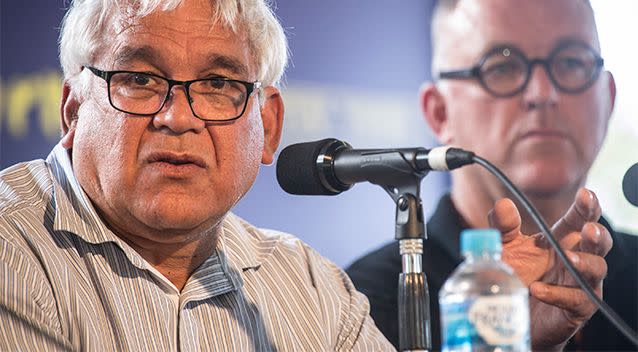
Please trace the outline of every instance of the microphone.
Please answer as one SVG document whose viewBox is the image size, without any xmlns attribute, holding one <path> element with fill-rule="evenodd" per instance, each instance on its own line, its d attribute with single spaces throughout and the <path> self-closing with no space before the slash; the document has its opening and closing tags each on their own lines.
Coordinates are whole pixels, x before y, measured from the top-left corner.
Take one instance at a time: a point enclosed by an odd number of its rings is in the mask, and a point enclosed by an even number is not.
<svg viewBox="0 0 638 352">
<path fill-rule="evenodd" d="M 627 201 L 633 205 L 638 207 L 638 162 L 628 169 L 623 178 L 622 185 L 623 193 Z"/>
<path fill-rule="evenodd" d="M 348 143 L 332 138 L 290 145 L 282 150 L 277 161 L 276 172 L 278 182 L 283 190 L 290 194 L 301 195 L 335 195 L 349 189 L 356 183 L 367 181 L 376 184 L 390 187 L 409 177 L 417 176 L 422 177 L 432 170 L 446 171 L 473 163 L 474 153 L 459 149 L 445 146 L 431 149 L 419 148 L 383 149 L 353 149 Z"/>
</svg>

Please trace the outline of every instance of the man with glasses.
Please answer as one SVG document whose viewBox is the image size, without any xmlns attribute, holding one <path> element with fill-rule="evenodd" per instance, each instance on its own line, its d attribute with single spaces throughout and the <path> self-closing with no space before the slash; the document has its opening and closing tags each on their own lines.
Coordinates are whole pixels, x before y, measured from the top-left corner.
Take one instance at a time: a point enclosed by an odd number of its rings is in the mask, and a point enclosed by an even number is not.
<svg viewBox="0 0 638 352">
<path fill-rule="evenodd" d="M 612 75 L 604 69 L 593 13 L 589 3 L 583 0 L 439 0 L 432 22 L 434 82 L 425 84 L 421 92 L 421 103 L 427 121 L 440 142 L 473 151 L 497 165 L 532 201 L 548 224 L 556 224 L 553 230 L 583 276 L 610 305 L 636 331 L 638 316 L 637 261 L 638 249 L 636 237 L 615 232 L 602 217 L 599 225 L 591 223 L 600 217 L 594 194 L 581 188 L 604 139 L 614 103 L 615 87 Z M 635 350 L 634 346 L 609 323 L 595 308 L 550 250 L 545 252 L 548 243 L 521 234 L 534 234 L 539 231 L 526 213 L 512 215 L 505 221 L 493 217 L 513 207 L 512 202 L 496 200 L 512 196 L 492 175 L 477 166 L 453 171 L 451 193 L 442 198 L 427 227 L 429 240 L 424 243 L 423 267 L 429 282 L 434 349 L 440 349 L 438 291 L 462 259 L 459 250 L 459 233 L 466 228 L 498 227 L 504 235 L 503 257 L 529 287 L 532 328 L 532 347 L 536 350 L 561 349 L 571 337 L 568 349 Z M 370 298 L 372 318 L 391 341 L 398 346 L 397 279 L 401 269 L 398 244 L 392 243 L 356 261 L 347 271 L 357 288 Z M 580 236 L 574 236 L 571 230 L 583 229 Z M 496 206 L 491 213 L 491 222 L 486 216 L 496 201 Z"/>
<path fill-rule="evenodd" d="M 21 163 L 0 172 L 0 351 L 376 351 L 393 349 L 369 318 L 366 298 L 356 291 L 344 272 L 293 236 L 255 228 L 229 212 L 254 183 L 260 163 L 270 164 L 280 139 L 284 106 L 277 86 L 288 60 L 284 31 L 264 0 L 203 0 L 161 1 L 74 0 L 65 16 L 60 39 L 60 57 L 65 76 L 61 107 L 63 137 L 47 159 Z"/>
</svg>

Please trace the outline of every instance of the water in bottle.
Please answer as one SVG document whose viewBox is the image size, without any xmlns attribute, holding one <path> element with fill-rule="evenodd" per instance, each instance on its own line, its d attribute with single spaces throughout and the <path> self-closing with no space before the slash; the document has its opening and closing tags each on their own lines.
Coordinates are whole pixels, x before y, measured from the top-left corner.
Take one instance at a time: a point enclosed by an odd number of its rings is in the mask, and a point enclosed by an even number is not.
<svg viewBox="0 0 638 352">
<path fill-rule="evenodd" d="M 494 229 L 472 229 L 463 231 L 461 235 L 461 251 L 466 259 L 453 273 L 445 283 L 439 294 L 441 318 L 442 347 L 443 351 L 530 351 L 530 330 L 528 296 L 528 291 L 510 267 L 501 261 L 501 242 L 500 233 Z"/>
</svg>

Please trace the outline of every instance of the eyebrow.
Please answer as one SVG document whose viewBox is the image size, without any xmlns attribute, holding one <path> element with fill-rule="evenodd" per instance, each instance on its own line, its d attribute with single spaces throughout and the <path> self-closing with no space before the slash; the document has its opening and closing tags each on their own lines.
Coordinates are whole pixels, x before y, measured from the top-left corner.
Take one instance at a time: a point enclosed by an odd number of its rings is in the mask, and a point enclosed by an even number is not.
<svg viewBox="0 0 638 352">
<path fill-rule="evenodd" d="M 129 46 L 124 46 L 116 55 L 115 62 L 116 66 L 122 65 L 126 65 L 136 61 L 148 62 L 151 63 L 156 61 L 160 56 L 157 50 L 150 46 L 133 47 Z"/>
<path fill-rule="evenodd" d="M 116 54 L 115 62 L 116 66 L 125 66 L 135 62 L 141 62 L 154 63 L 161 58 L 160 51 L 150 46 L 144 46 L 137 47 L 125 46 Z M 238 59 L 231 56 L 220 54 L 212 54 L 206 61 L 206 69 L 201 71 L 219 70 L 223 70 L 242 78 L 247 77 L 249 74 L 248 66 Z"/>
<path fill-rule="evenodd" d="M 599 43 L 595 42 L 591 43 L 584 39 L 578 37 L 572 36 L 566 36 L 559 38 L 559 39 L 554 47 L 555 48 L 556 48 L 563 45 L 570 44 L 579 44 L 584 45 L 590 48 L 596 52 L 596 53 L 600 54 L 600 48 Z"/>
<path fill-rule="evenodd" d="M 235 75 L 242 77 L 242 78 L 248 76 L 248 67 L 244 63 L 237 59 L 233 57 L 225 55 L 217 54 L 213 54 L 208 58 L 207 63 L 207 70 L 212 69 L 220 69 L 228 71 Z"/>
</svg>

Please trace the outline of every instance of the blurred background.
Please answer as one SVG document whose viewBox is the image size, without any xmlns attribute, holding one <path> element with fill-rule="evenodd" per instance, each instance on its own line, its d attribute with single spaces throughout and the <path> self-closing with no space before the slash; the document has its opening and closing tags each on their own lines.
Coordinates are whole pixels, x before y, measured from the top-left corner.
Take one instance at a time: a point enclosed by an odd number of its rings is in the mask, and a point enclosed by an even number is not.
<svg viewBox="0 0 638 352">
<path fill-rule="evenodd" d="M 431 12 L 435 0 L 370 1 L 306 0 L 278 0 L 276 12 L 286 29 L 292 56 L 283 89 L 286 117 L 282 145 L 331 137 L 347 141 L 356 148 L 432 146 L 437 144 L 420 115 L 417 96 L 420 85 L 430 78 L 430 52 L 429 29 Z M 66 2 L 62 0 L 2 0 L 0 6 L 0 169 L 18 162 L 46 156 L 59 139 L 59 107 L 61 76 L 57 55 L 57 37 Z M 240 203 L 234 211 L 257 226 L 282 230 L 296 235 L 341 266 L 345 266 L 364 253 L 394 239 L 394 203 L 381 188 L 367 184 L 356 185 L 352 190 L 334 197 L 298 197 L 285 194 L 275 182 L 275 165 L 263 167 L 251 192 Z M 631 16 L 638 12 L 638 2 L 631 0 L 592 0 L 598 23 L 606 67 L 614 73 L 618 89 L 617 102 L 607 141 L 590 177 L 589 185 L 598 195 L 608 218 L 620 229 L 638 234 L 638 211 L 622 197 L 621 185 L 624 172 L 638 160 L 635 150 L 638 139 L 638 101 L 630 92 L 638 80 L 638 67 L 634 63 L 638 48 L 627 36 L 638 31 L 638 24 Z M 433 172 L 424 179 L 421 193 L 427 218 L 449 184 L 447 175 Z"/>
</svg>

